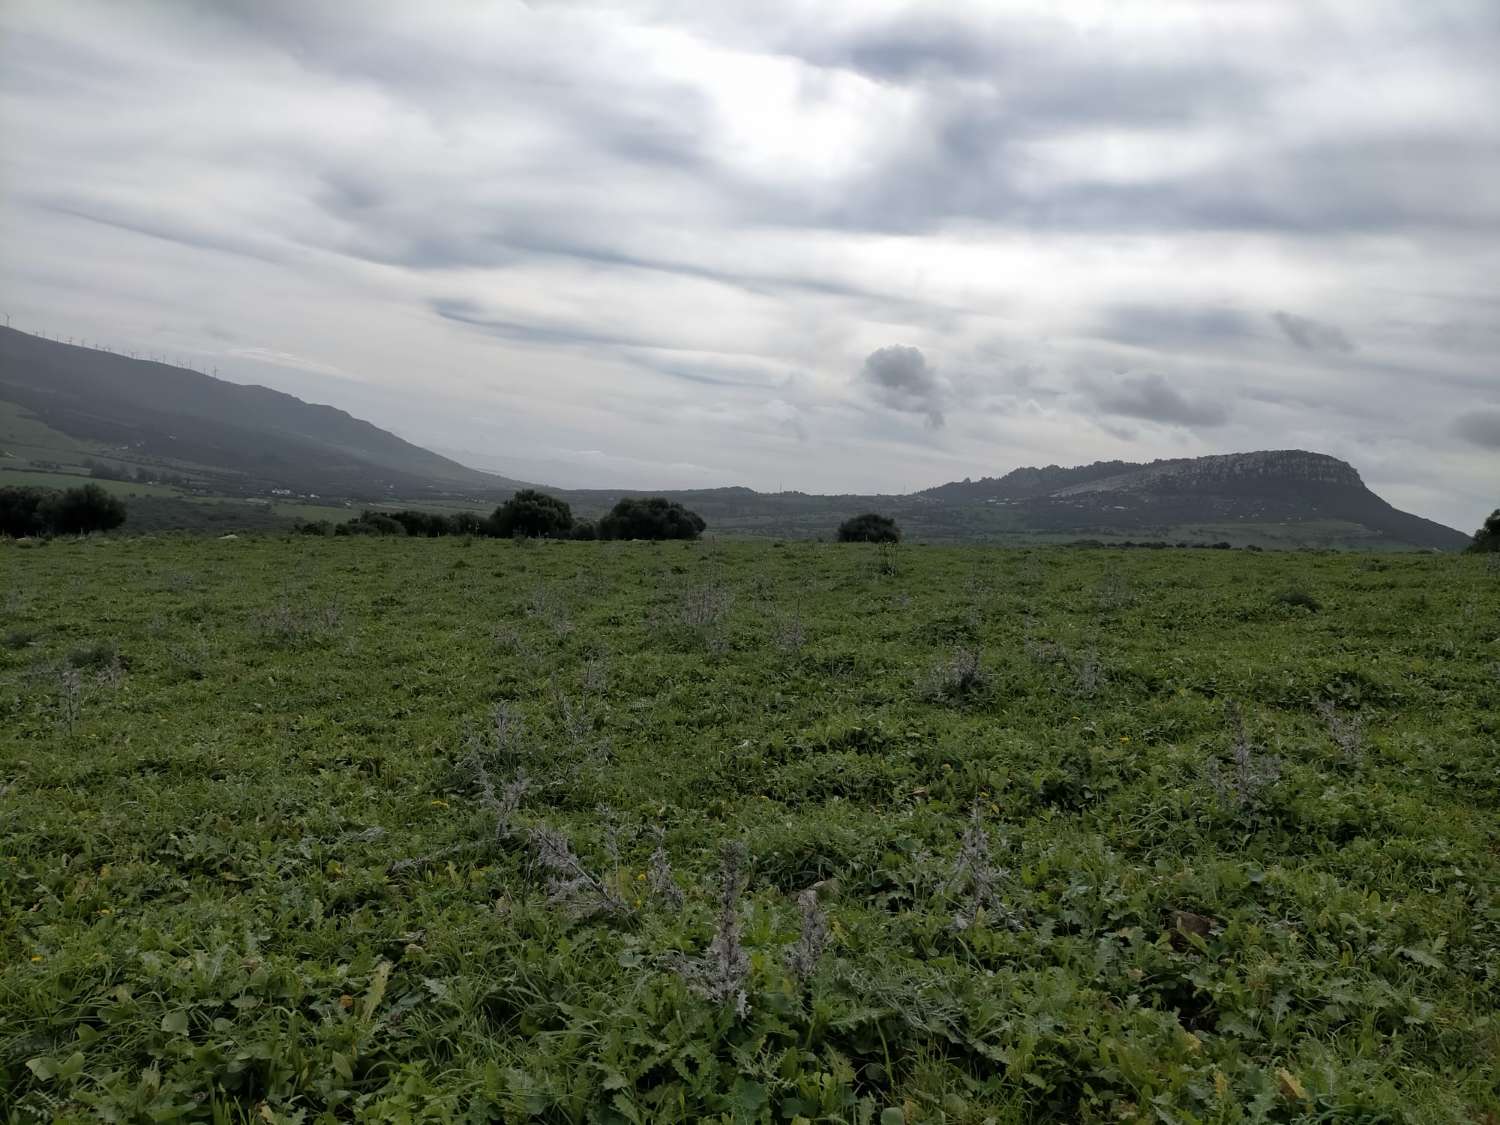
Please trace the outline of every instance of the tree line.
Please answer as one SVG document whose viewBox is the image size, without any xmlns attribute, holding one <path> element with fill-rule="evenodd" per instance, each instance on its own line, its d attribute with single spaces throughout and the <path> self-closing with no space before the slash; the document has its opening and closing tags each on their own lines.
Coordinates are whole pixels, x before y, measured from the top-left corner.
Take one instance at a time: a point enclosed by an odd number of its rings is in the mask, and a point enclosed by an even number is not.
<svg viewBox="0 0 1500 1125">
<path fill-rule="evenodd" d="M 62 490 L 25 486 L 0 486 L 0 534 L 15 538 L 81 534 L 110 530 L 125 523 L 126 507 L 123 501 L 93 483 L 79 487 Z"/>
<path fill-rule="evenodd" d="M 392 511 L 365 510 L 356 518 L 338 525 L 326 520 L 297 524 L 298 532 L 315 535 L 402 535 L 414 537 L 438 537 L 450 535 L 471 535 L 504 538 L 696 540 L 707 527 L 701 516 L 664 497 L 624 498 L 598 522 L 575 519 L 567 502 L 535 489 L 521 490 L 486 517 L 470 512 L 447 514 L 411 509 Z"/>
</svg>

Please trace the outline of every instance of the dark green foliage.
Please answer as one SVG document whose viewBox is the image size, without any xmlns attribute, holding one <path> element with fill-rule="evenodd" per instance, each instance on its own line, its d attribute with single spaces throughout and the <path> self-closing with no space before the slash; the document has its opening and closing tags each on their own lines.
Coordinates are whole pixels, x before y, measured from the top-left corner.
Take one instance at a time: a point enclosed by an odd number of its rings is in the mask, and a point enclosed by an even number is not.
<svg viewBox="0 0 1500 1125">
<path fill-rule="evenodd" d="M 573 519 L 569 505 L 560 499 L 534 489 L 522 489 L 497 508 L 490 519 L 490 534 L 501 538 L 522 537 L 528 538 L 547 537 L 565 537 L 572 526 Z"/>
<path fill-rule="evenodd" d="M 1475 532 L 1472 543 L 1466 550 L 1476 553 L 1496 552 L 1500 550 L 1500 509 L 1496 509 L 1486 520 L 1483 526 Z"/>
<path fill-rule="evenodd" d="M 1306 591 L 1298 588 L 1289 588 L 1278 593 L 1274 599 L 1276 603 L 1280 605 L 1305 609 L 1311 612 L 1317 612 L 1321 610 L 1322 606 L 1318 599 Z"/>
<path fill-rule="evenodd" d="M 452 525 L 448 517 L 442 514 L 410 509 L 399 510 L 399 511 L 376 513 L 365 511 L 361 518 L 367 519 L 373 514 L 380 514 L 398 522 L 409 536 L 434 538 L 452 534 Z"/>
<path fill-rule="evenodd" d="M 903 547 L 895 574 L 874 567 L 880 553 L 811 543 L 614 544 L 415 540 L 403 534 L 380 541 L 177 538 L 0 542 L 0 682 L 0 1118 L 9 1121 L 707 1122 L 903 1122 L 1475 1125 L 1500 1115 L 1497 1075 L 1500 690 L 1494 632 L 1500 589 L 1483 557 Z M 1276 607 L 1286 588 L 1315 590 L 1321 613 Z"/>
<path fill-rule="evenodd" d="M 293 530 L 298 534 L 318 536 L 328 536 L 334 534 L 334 526 L 330 520 L 319 520 L 295 523 Z"/>
<path fill-rule="evenodd" d="M 61 491 L 20 487 L 0 488 L 0 533 L 12 537 L 54 534 L 84 534 L 116 528 L 126 520 L 125 503 L 94 483 Z"/>
<path fill-rule="evenodd" d="M 598 538 L 598 527 L 593 521 L 583 520 L 575 523 L 572 529 L 571 539 L 583 541 L 594 540 Z"/>
<path fill-rule="evenodd" d="M 98 485 L 88 484 L 81 487 L 68 489 L 50 499 L 47 505 L 47 517 L 52 531 L 57 534 L 84 534 L 89 532 L 110 530 L 123 524 L 126 518 L 126 507 L 122 500 L 106 492 Z"/>
<path fill-rule="evenodd" d="M 894 519 L 872 512 L 853 517 L 843 522 L 838 528 L 837 537 L 840 542 L 860 542 L 891 543 L 900 542 L 901 532 Z"/>
<path fill-rule="evenodd" d="M 383 513 L 365 510 L 358 518 L 339 525 L 335 529 L 335 534 L 343 536 L 384 535 L 395 535 L 406 536 L 407 528 L 395 519 Z"/>
<path fill-rule="evenodd" d="M 619 501 L 610 512 L 597 523 L 597 534 L 599 539 L 633 539 L 652 540 L 697 539 L 706 528 L 705 521 L 696 513 L 685 508 L 681 503 L 661 497 L 626 498 Z"/>
<path fill-rule="evenodd" d="M 0 489 L 0 534 L 12 537 L 34 536 L 44 534 L 48 529 L 43 509 L 52 490 L 25 487 L 7 486 Z"/>
<path fill-rule="evenodd" d="M 448 534 L 470 536 L 484 534 L 485 520 L 474 512 L 458 512 L 448 517 Z"/>
</svg>

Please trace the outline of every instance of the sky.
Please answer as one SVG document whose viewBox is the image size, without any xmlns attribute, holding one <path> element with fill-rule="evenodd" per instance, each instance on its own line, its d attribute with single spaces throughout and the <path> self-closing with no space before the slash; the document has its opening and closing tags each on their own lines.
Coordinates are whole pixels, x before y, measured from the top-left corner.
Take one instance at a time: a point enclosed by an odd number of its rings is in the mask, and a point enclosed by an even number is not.
<svg viewBox="0 0 1500 1125">
<path fill-rule="evenodd" d="M 1470 531 L 1500 502 L 1500 6 L 1493 0 L 1053 0 L 895 5 L 879 0 L 610 3 L 403 0 L 3 0 L 0 4 L 0 310 L 18 328 L 138 350 L 336 406 L 473 465 L 557 486 L 686 487 L 738 484 L 769 490 L 900 492 L 1021 467 L 1299 447 L 1343 457 L 1395 505 Z"/>
</svg>

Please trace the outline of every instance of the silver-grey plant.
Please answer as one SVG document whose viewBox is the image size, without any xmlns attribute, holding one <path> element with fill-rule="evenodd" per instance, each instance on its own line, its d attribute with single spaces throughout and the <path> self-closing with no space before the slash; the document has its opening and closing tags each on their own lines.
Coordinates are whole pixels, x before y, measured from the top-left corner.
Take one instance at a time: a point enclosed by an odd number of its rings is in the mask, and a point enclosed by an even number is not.
<svg viewBox="0 0 1500 1125">
<path fill-rule="evenodd" d="M 748 987 L 750 971 L 750 958 L 742 943 L 739 915 L 739 899 L 744 887 L 748 853 L 743 843 L 737 841 L 725 843 L 721 850 L 719 910 L 715 935 L 704 954 L 697 958 L 676 957 L 672 965 L 695 992 L 714 1003 L 730 1008 L 741 1018 L 749 1013 Z"/>
</svg>

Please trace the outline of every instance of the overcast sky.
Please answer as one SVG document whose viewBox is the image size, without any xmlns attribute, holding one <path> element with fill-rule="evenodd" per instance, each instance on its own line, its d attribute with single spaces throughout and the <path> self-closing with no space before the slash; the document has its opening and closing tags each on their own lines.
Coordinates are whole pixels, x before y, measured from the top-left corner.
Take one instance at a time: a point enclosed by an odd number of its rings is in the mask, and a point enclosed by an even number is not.
<svg viewBox="0 0 1500 1125">
<path fill-rule="evenodd" d="M 819 491 L 901 491 L 1022 466 L 1298 447 L 1343 456 L 1395 504 L 1470 531 L 1500 500 L 1500 9 L 1496 0 L 1070 0 L 894 5 L 869 0 L 617 3 L 0 0 L 0 306 L 15 326 L 152 351 L 345 408 L 420 443 L 511 475 L 563 485 L 687 486 L 738 483 Z"/>
</svg>

